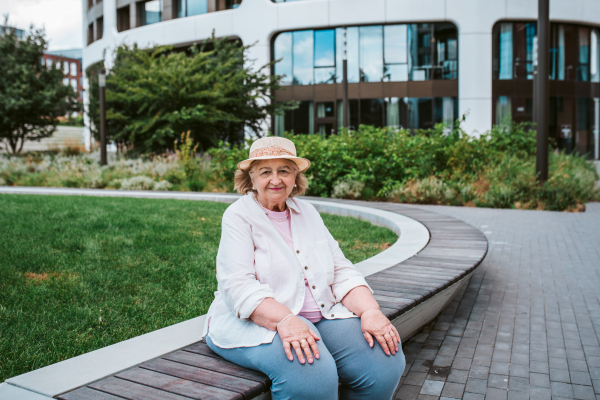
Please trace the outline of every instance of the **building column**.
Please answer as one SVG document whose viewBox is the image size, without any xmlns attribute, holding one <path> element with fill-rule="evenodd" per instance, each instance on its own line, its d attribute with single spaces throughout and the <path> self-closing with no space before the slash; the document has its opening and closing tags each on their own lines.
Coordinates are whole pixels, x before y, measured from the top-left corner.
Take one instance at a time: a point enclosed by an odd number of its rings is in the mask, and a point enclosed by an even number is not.
<svg viewBox="0 0 600 400">
<path fill-rule="evenodd" d="M 176 18 L 176 11 L 177 13 L 176 6 L 176 1 L 178 0 L 163 0 L 162 20 L 164 21 L 169 20 Z"/>
<path fill-rule="evenodd" d="M 130 10 L 130 30 L 139 26 L 138 19 L 138 14 L 137 16 L 138 11 L 137 2 L 133 1 L 133 2 L 129 4 Z"/>
</svg>

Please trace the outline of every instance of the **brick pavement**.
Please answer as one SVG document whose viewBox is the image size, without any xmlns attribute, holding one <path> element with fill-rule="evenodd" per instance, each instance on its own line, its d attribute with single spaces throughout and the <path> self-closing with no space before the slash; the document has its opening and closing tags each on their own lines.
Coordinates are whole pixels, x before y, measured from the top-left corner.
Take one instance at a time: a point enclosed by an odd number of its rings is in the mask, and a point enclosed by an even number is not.
<svg viewBox="0 0 600 400">
<path fill-rule="evenodd" d="M 453 301 L 438 318 L 404 344 L 407 366 L 396 398 L 404 400 L 444 400 L 453 399 L 478 400 L 563 399 L 600 400 L 600 203 L 592 203 L 582 214 L 512 210 L 503 210 L 434 206 L 417 206 L 425 209 L 458 218 L 478 228 L 486 234 L 490 245 L 487 257 L 474 274 L 469 284 Z"/>
</svg>

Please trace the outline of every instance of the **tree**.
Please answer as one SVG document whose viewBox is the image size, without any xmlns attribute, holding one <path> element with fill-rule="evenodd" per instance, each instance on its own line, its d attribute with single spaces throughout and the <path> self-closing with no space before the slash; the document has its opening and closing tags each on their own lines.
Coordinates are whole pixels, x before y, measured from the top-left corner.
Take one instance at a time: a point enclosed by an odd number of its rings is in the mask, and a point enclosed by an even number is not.
<svg viewBox="0 0 600 400">
<path fill-rule="evenodd" d="M 63 84 L 63 73 L 54 66 L 48 67 L 42 65 L 42 56 L 48 45 L 43 29 L 35 29 L 32 24 L 27 35 L 23 40 L 19 40 L 16 35 L 16 30 L 8 25 L 8 16 L 6 16 L 0 39 L 0 139 L 8 144 L 9 149 L 12 154 L 19 154 L 27 140 L 38 141 L 53 134 L 58 123 L 56 118 L 78 109 L 77 95 L 72 87 Z"/>
<path fill-rule="evenodd" d="M 173 51 L 172 47 L 163 46 L 152 49 L 141 49 L 136 46 L 122 46 L 117 49 L 114 66 L 106 75 L 107 137 L 140 153 L 163 152 L 184 132 L 189 132 L 193 140 L 204 150 L 216 145 L 220 140 L 236 143 L 244 139 L 244 128 L 249 128 L 258 136 L 262 135 L 264 122 L 268 116 L 295 107 L 295 103 L 275 103 L 274 91 L 280 88 L 279 84 L 280 76 L 265 74 L 273 63 L 266 64 L 257 70 L 249 68 L 246 53 L 248 47 L 227 39 L 217 39 L 213 37 L 209 44 L 203 44 L 200 48 L 193 46 L 186 51 Z M 97 66 L 90 67 L 87 72 L 90 79 L 90 100 L 89 115 L 95 126 L 100 126 L 97 110 Z M 94 127 L 93 132 L 98 138 L 98 130 Z"/>
</svg>

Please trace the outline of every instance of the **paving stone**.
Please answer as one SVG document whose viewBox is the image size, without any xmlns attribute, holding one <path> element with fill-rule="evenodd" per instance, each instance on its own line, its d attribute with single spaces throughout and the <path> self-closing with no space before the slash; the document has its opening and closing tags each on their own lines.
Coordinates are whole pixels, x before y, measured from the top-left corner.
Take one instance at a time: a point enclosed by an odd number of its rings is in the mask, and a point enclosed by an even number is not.
<svg viewBox="0 0 600 400">
<path fill-rule="evenodd" d="M 569 359 L 568 362 L 569 370 L 572 371 L 578 371 L 587 372 L 588 368 L 587 364 L 585 360 L 581 360 Z"/>
<path fill-rule="evenodd" d="M 465 393 L 462 400 L 484 400 L 485 396 L 483 394 L 471 393 L 465 392 Z"/>
<path fill-rule="evenodd" d="M 530 394 L 525 392 L 508 391 L 508 400 L 529 400 L 530 398 Z"/>
<path fill-rule="evenodd" d="M 527 378 L 529 377 L 530 370 L 528 365 L 511 364 L 510 366 L 510 370 L 509 375 L 512 376 Z"/>
<path fill-rule="evenodd" d="M 402 384 L 396 396 L 396 399 L 407 400 L 416 400 L 417 396 L 418 396 L 421 389 L 421 387 L 420 386 L 416 386 L 404 384 Z"/>
<path fill-rule="evenodd" d="M 544 373 L 548 374 L 549 372 L 549 367 L 548 363 L 536 361 L 530 361 L 530 372 L 540 373 Z"/>
<path fill-rule="evenodd" d="M 471 393 L 476 393 L 483 394 L 483 396 L 486 392 L 487 381 L 485 380 L 472 378 L 468 378 L 466 385 L 465 391 Z"/>
<path fill-rule="evenodd" d="M 489 374 L 489 369 L 488 367 L 480 366 L 473 365 L 470 370 L 469 375 L 470 378 L 483 379 L 487 379 Z"/>
<path fill-rule="evenodd" d="M 452 369 L 452 370 L 447 379 L 448 382 L 451 382 L 464 384 L 467 382 L 469 370 L 464 370 Z"/>
<path fill-rule="evenodd" d="M 553 397 L 558 397 L 573 398 L 573 394 L 572 385 L 567 383 L 559 382 L 551 382 L 551 386 L 552 394 Z"/>
<path fill-rule="evenodd" d="M 530 390 L 529 395 L 531 400 L 551 400 L 552 396 L 552 394 L 551 389 L 545 388 L 536 387 L 532 387 Z M 519 392 L 514 392 L 517 393 Z"/>
<path fill-rule="evenodd" d="M 453 369 L 457 369 L 468 370 L 471 368 L 471 359 L 465 358 L 456 357 L 453 362 L 452 367 Z"/>
<path fill-rule="evenodd" d="M 531 386 L 539 387 L 543 387 L 550 388 L 550 378 L 548 374 L 547 374 L 530 373 L 530 382 Z"/>
<path fill-rule="evenodd" d="M 568 370 L 568 364 L 566 358 L 558 358 L 550 357 L 549 360 L 549 365 L 550 369 L 561 369 Z"/>
<path fill-rule="evenodd" d="M 444 382 L 437 381 L 431 380 L 425 380 L 421 388 L 420 393 L 421 394 L 433 396 L 440 396 L 443 388 L 444 386 Z"/>
<path fill-rule="evenodd" d="M 492 363 L 490 369 L 490 373 L 501 375 L 509 375 L 510 363 L 499 362 L 497 361 L 492 361 Z"/>
<path fill-rule="evenodd" d="M 465 389 L 465 385 L 463 384 L 448 382 L 446 382 L 441 393 L 442 398 L 443 397 L 447 397 L 461 399 L 463 395 Z"/>
<path fill-rule="evenodd" d="M 405 384 L 411 385 L 422 386 L 427 377 L 427 373 L 423 372 L 410 371 L 407 375 L 404 381 Z"/>
<path fill-rule="evenodd" d="M 519 391 L 523 392 L 527 392 L 529 391 L 530 381 L 529 383 L 529 378 L 513 377 L 509 377 L 509 390 Z"/>
<path fill-rule="evenodd" d="M 487 391 L 486 396 L 486 400 L 507 400 L 508 394 L 509 393 L 505 390 L 494 388 L 488 388 Z"/>
<path fill-rule="evenodd" d="M 416 400 L 438 400 L 439 398 L 439 396 L 435 396 L 419 394 Z"/>
<path fill-rule="evenodd" d="M 595 399 L 595 395 L 594 390 L 593 388 L 589 386 L 577 385 L 572 385 L 573 392 L 573 396 L 575 399 L 588 400 L 593 400 Z"/>
<path fill-rule="evenodd" d="M 570 373 L 571 383 L 581 385 L 591 386 L 592 385 L 592 381 L 590 377 L 590 375 L 587 371 L 583 372 L 577 371 L 570 371 Z"/>
<path fill-rule="evenodd" d="M 508 375 L 504 375 L 490 374 L 488 378 L 488 384 L 487 382 L 488 387 L 491 387 L 501 389 L 508 389 L 509 376 Z"/>
</svg>

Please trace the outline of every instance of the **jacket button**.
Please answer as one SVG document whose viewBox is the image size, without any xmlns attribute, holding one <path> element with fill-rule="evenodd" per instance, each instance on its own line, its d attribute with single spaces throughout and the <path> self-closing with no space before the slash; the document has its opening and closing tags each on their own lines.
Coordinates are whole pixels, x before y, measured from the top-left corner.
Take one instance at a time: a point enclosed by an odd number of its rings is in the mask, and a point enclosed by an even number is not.
<svg viewBox="0 0 600 400">
<path fill-rule="evenodd" d="M 298 253 L 301 251 L 297 250 L 295 251 Z"/>
<path fill-rule="evenodd" d="M 331 317 L 334 317 L 334 314 L 331 314 Z"/>
<path fill-rule="evenodd" d="M 316 286 L 313 285 L 312 288 L 315 289 L 316 289 Z"/>
<path fill-rule="evenodd" d="M 308 268 L 306 265 L 305 267 L 304 267 L 306 271 Z"/>
<path fill-rule="evenodd" d="M 321 304 L 321 307 L 324 307 L 324 304 Z"/>
</svg>

